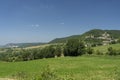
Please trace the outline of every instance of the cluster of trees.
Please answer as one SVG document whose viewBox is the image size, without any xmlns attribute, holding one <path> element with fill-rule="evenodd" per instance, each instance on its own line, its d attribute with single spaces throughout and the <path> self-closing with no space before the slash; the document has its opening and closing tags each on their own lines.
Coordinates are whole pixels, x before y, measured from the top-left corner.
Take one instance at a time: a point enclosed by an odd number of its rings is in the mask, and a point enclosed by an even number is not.
<svg viewBox="0 0 120 80">
<path fill-rule="evenodd" d="M 85 46 L 83 42 L 76 39 L 71 39 L 70 41 L 69 39 L 65 47 L 64 48 L 64 55 L 67 56 L 77 56 L 85 54 Z"/>
<path fill-rule="evenodd" d="M 5 52 L 1 53 L 0 54 L 0 60 L 11 62 L 18 61 L 25 61 L 39 59 L 45 58 L 49 58 L 57 56 L 59 56 L 57 57 L 61 56 L 62 50 L 61 51 L 61 46 L 57 45 L 58 46 L 48 46 L 44 48 L 40 49 L 42 48 L 32 49 L 22 49 L 18 50 L 10 49 Z"/>
<path fill-rule="evenodd" d="M 56 57 L 65 56 L 63 55 L 68 56 L 78 56 L 82 55 L 86 53 L 86 48 L 84 42 L 81 41 L 77 39 L 70 39 L 72 40 L 68 40 L 68 42 L 64 45 L 56 45 L 48 46 L 44 48 L 28 49 L 19 49 L 21 50 L 8 49 L 6 52 L 0 53 L 0 60 L 12 62 L 15 61 L 25 61 L 37 59 L 48 58 Z M 93 52 L 90 51 L 90 47 L 88 53 L 92 54 L 91 53 Z"/>
<path fill-rule="evenodd" d="M 111 55 L 109 56 L 115 55 L 113 56 L 118 55 L 120 55 L 120 50 L 113 49 L 112 47 L 109 47 L 106 53 L 102 53 L 104 52 L 97 50 L 98 51 L 94 51 L 94 48 L 93 50 L 92 45 L 88 46 L 85 46 L 85 43 L 82 41 L 75 39 L 71 39 L 73 40 L 68 40 L 68 41 L 65 47 L 64 48 L 64 55 L 67 56 L 79 56 L 85 54 L 92 55 L 90 54 L 101 55 Z"/>
</svg>

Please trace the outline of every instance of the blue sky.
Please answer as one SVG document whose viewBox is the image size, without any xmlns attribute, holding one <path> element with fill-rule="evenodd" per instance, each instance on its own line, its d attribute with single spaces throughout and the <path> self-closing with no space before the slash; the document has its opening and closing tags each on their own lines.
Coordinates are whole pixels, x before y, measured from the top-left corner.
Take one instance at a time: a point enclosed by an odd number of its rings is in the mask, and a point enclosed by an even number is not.
<svg viewBox="0 0 120 80">
<path fill-rule="evenodd" d="M 81 34 L 85 32 L 86 31 L 96 28 L 97 29 L 113 29 L 120 30 L 120 0 L 0 0 L 0 44 L 12 43 L 31 42 L 47 42 L 55 38 L 64 37 L 71 35 Z"/>
</svg>

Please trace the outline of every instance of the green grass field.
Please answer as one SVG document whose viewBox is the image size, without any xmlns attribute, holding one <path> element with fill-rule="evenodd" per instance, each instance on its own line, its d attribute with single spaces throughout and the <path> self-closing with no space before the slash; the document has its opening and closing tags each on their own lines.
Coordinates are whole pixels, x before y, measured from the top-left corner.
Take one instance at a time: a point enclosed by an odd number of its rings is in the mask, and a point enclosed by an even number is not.
<svg viewBox="0 0 120 80">
<path fill-rule="evenodd" d="M 119 78 L 120 72 L 120 56 L 98 56 L 82 56 L 80 57 L 70 57 L 58 58 L 44 59 L 31 61 L 21 62 L 0 62 L 0 77 L 8 77 L 12 75 L 17 73 L 18 72 L 25 72 L 29 74 L 37 74 L 43 71 L 46 66 L 49 65 L 51 69 L 55 71 L 58 75 L 63 76 L 64 76 L 68 74 L 73 76 L 74 78 L 75 76 L 75 80 L 117 80 Z"/>
<path fill-rule="evenodd" d="M 99 46 L 93 48 L 95 51 L 98 50 L 104 53 L 106 53 L 109 47 L 114 47 L 112 48 L 117 50 L 120 49 L 120 44 L 113 44 L 111 45 Z"/>
</svg>

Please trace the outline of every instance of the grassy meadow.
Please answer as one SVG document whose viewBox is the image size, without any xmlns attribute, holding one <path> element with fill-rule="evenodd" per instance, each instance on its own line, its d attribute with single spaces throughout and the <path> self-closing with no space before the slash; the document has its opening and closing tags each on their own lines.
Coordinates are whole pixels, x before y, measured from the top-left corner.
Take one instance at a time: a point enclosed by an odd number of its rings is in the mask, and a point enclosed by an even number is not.
<svg viewBox="0 0 120 80">
<path fill-rule="evenodd" d="M 109 45 L 99 46 L 93 48 L 96 52 L 98 50 L 104 53 L 106 53 L 109 47 L 113 47 L 113 49 L 119 50 L 120 48 L 120 44 L 113 44 Z"/>
<path fill-rule="evenodd" d="M 65 77 L 65 75 L 69 75 L 74 77 L 75 79 L 76 80 L 118 80 L 120 79 L 119 74 L 120 76 L 120 56 L 82 56 L 80 57 L 69 57 L 59 58 L 55 58 L 43 59 L 30 61 L 22 62 L 0 62 L 0 77 L 9 77 L 19 72 L 26 72 L 28 74 L 33 75 L 41 73 L 47 65 L 49 65 L 51 69 L 55 71 L 57 75 Z M 30 77 L 32 77 L 31 75 Z"/>
</svg>

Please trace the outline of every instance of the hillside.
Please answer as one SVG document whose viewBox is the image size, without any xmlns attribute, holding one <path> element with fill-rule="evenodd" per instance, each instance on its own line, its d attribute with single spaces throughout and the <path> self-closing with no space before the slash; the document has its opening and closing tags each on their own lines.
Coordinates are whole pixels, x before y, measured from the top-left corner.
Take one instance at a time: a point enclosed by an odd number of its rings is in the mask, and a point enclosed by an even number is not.
<svg viewBox="0 0 120 80">
<path fill-rule="evenodd" d="M 120 44 L 112 44 L 110 45 L 101 46 L 93 47 L 93 48 L 96 52 L 97 50 L 101 51 L 102 53 L 106 53 L 107 52 L 109 47 L 111 47 L 116 50 L 120 50 Z"/>
<path fill-rule="evenodd" d="M 98 29 L 94 29 L 92 30 L 91 30 L 87 32 L 86 31 L 83 35 L 82 33 L 82 36 L 87 36 L 91 34 L 95 36 L 100 36 L 104 33 L 106 32 L 112 36 L 114 38 L 120 38 L 120 30 L 104 30 Z"/>
<path fill-rule="evenodd" d="M 83 34 L 79 35 L 75 35 L 67 37 L 61 38 L 57 38 L 49 42 L 52 43 L 65 43 L 67 40 L 72 39 L 81 39 L 87 41 L 85 42 L 89 41 L 88 42 L 92 41 L 90 42 L 95 42 L 95 39 L 90 40 L 86 40 L 86 37 L 95 36 L 93 37 L 98 37 L 102 36 L 105 32 L 111 36 L 109 37 L 115 38 L 113 39 L 117 39 L 120 38 L 120 34 L 119 36 L 120 32 L 120 30 L 104 30 L 98 29 L 95 29 L 88 31 Z M 99 42 L 98 39 L 97 42 Z"/>
<path fill-rule="evenodd" d="M 81 35 L 75 35 L 71 36 L 62 38 L 57 38 L 49 42 L 50 43 L 63 43 L 70 39 L 76 39 L 81 38 Z"/>
</svg>

